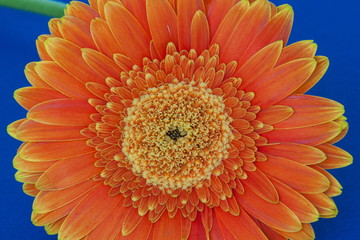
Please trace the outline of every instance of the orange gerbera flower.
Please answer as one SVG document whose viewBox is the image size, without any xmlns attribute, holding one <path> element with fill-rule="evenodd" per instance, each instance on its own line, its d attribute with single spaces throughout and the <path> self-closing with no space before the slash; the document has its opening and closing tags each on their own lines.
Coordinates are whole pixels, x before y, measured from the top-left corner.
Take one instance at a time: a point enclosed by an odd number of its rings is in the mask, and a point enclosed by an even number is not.
<svg viewBox="0 0 360 240">
<path fill-rule="evenodd" d="M 15 178 L 24 183 L 24 192 L 34 197 L 32 220 L 35 225 L 44 226 L 48 234 L 59 234 L 59 239 L 140 239 L 206 239 L 275 240 L 288 239 L 303 240 L 314 239 L 314 233 L 310 224 L 320 217 L 335 217 L 337 209 L 331 197 L 341 194 L 341 185 L 325 169 L 342 167 L 352 163 L 351 155 L 332 145 L 344 136 L 348 128 L 342 105 L 331 100 L 303 94 L 322 77 L 328 66 L 328 58 L 315 55 L 317 45 L 310 41 L 302 41 L 286 46 L 293 19 L 293 11 L 289 5 L 276 6 L 265 0 L 90 0 L 90 6 L 80 2 L 72 2 L 61 19 L 52 19 L 49 24 L 51 35 L 41 35 L 36 43 L 42 61 L 28 64 L 25 73 L 32 86 L 16 90 L 15 97 L 22 106 L 29 110 L 27 118 L 12 123 L 7 130 L 12 136 L 24 142 L 14 160 L 14 166 L 19 170 Z"/>
</svg>

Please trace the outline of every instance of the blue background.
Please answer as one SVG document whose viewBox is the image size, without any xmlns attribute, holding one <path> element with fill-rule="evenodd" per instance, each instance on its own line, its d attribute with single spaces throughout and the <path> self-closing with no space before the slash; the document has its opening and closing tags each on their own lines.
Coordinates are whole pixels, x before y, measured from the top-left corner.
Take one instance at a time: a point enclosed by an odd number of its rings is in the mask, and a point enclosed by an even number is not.
<svg viewBox="0 0 360 240">
<path fill-rule="evenodd" d="M 339 209 L 339 217 L 332 219 L 322 219 L 318 222 L 313 224 L 318 240 L 353 240 L 360 239 L 360 220 L 359 195 L 360 169 L 357 159 L 359 152 L 359 145 L 360 91 L 360 63 L 359 59 L 360 39 L 359 23 L 360 15 L 358 10 L 360 5 L 357 0 L 349 0 L 343 3 L 330 0 L 272 0 L 277 5 L 285 3 L 291 4 L 295 11 L 295 21 L 291 37 L 290 43 L 301 40 L 312 39 L 319 45 L 318 55 L 327 55 L 330 59 L 330 68 L 324 78 L 311 90 L 310 94 L 326 97 L 340 102 L 346 106 L 346 115 L 349 119 L 350 131 L 345 139 L 337 145 L 352 153 L 355 159 L 354 164 L 346 168 L 330 171 L 344 186 L 343 194 L 335 199 Z M 0 104 L 1 108 L 0 133 L 0 181 L 1 185 L 0 200 L 0 240 L 46 240 L 57 239 L 56 236 L 48 236 L 42 227 L 33 226 L 30 219 L 33 198 L 22 193 L 21 184 L 15 181 L 14 177 L 15 171 L 12 166 L 12 160 L 20 143 L 7 135 L 6 126 L 13 121 L 24 117 L 26 113 L 13 99 L 13 90 L 29 85 L 24 76 L 23 69 L 28 62 L 39 60 L 36 52 L 35 41 L 38 35 L 48 33 L 47 21 L 51 18 L 44 16 L 0 7 Z"/>
</svg>

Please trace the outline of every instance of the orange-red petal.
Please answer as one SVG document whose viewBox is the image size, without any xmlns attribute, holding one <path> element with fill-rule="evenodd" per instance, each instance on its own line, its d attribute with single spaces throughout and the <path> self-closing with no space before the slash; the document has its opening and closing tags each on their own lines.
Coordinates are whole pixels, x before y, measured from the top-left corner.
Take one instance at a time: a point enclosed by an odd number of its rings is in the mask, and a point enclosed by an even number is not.
<svg viewBox="0 0 360 240">
<path fill-rule="evenodd" d="M 90 115 L 96 111 L 88 102 L 81 100 L 59 99 L 51 100 L 40 103 L 30 109 L 27 115 L 28 119 L 30 119 L 40 123 L 52 125 L 63 126 L 82 126 L 86 127 L 93 122 L 90 118 Z"/>
<path fill-rule="evenodd" d="M 215 207 L 214 209 L 215 215 L 218 221 L 218 222 L 222 222 L 223 226 L 227 228 L 228 231 L 232 234 L 235 239 L 242 240 L 265 240 L 267 239 L 263 232 L 259 228 L 245 211 L 241 211 L 240 216 L 234 216 L 228 212 L 224 212 L 221 208 Z"/>
<path fill-rule="evenodd" d="M 110 29 L 116 40 L 123 49 L 126 54 L 132 59 L 133 59 L 136 64 L 141 65 L 143 57 L 148 57 L 150 53 L 149 50 L 150 38 L 146 32 L 135 17 L 123 6 L 114 2 L 108 2 L 105 6 L 105 13 L 108 25 Z"/>
<path fill-rule="evenodd" d="M 302 193 L 320 193 L 325 191 L 329 188 L 330 184 L 329 180 L 323 175 L 311 168 L 304 165 L 288 159 L 271 155 L 267 155 L 267 160 L 263 162 L 255 162 L 256 166 L 261 169 L 264 173 L 277 179 L 291 187 L 296 190 Z"/>
<path fill-rule="evenodd" d="M 318 148 L 306 145 L 294 143 L 288 143 L 284 142 L 284 143 L 273 144 L 269 145 L 259 146 L 259 151 L 263 153 L 285 158 L 292 160 L 305 165 L 317 164 L 325 160 L 326 157 L 324 153 L 318 149 Z"/>
<path fill-rule="evenodd" d="M 86 144 L 86 140 L 81 140 L 79 141 L 74 141 L 52 142 L 32 142 L 24 144 L 18 151 L 19 156 L 29 161 L 34 162 L 52 161 L 84 154 L 95 151 L 94 149 Z"/>
<path fill-rule="evenodd" d="M 317 165 L 325 169 L 341 168 L 350 165 L 353 161 L 353 157 L 349 153 L 342 149 L 333 145 L 325 143 L 326 144 L 319 145 L 316 147 L 325 153 L 326 157 L 326 159 L 322 162 Z"/>
<path fill-rule="evenodd" d="M 289 118 L 293 113 L 294 112 L 292 108 L 288 106 L 276 105 L 274 105 L 267 108 L 263 109 L 257 114 L 256 119 L 264 123 L 265 124 L 267 124 L 271 125 L 280 122 Z"/>
<path fill-rule="evenodd" d="M 294 13 L 290 5 L 283 5 L 282 4 L 283 8 L 273 16 L 255 37 L 247 49 L 243 56 L 239 61 L 239 64 L 243 64 L 250 57 L 255 53 L 265 46 L 273 42 L 281 40 L 285 46 L 289 37 L 293 22 Z"/>
<path fill-rule="evenodd" d="M 238 21 L 236 27 L 232 24 L 227 27 L 233 28 L 231 35 L 223 35 L 220 37 L 227 39 L 226 44 L 219 43 L 221 51 L 221 60 L 227 63 L 235 60 L 239 60 L 255 37 L 268 21 L 269 21 L 271 12 L 269 2 L 264 0 L 258 0 L 251 5 L 242 18 Z"/>
<path fill-rule="evenodd" d="M 325 143 L 334 138 L 342 131 L 341 126 L 333 121 L 326 123 L 308 127 L 291 129 L 274 129 L 273 131 L 262 134 L 271 142 L 291 142 L 313 146 Z"/>
<path fill-rule="evenodd" d="M 146 6 L 148 21 L 152 38 L 155 46 L 158 52 L 163 59 L 165 57 L 166 49 L 167 44 L 171 42 L 177 45 L 178 41 L 178 37 L 177 18 L 175 11 L 167 0 L 153 0 L 146 2 Z"/>
<path fill-rule="evenodd" d="M 316 63 L 315 59 L 309 58 L 305 58 L 303 59 L 298 59 L 284 64 L 277 67 L 272 70 L 261 75 L 249 84 L 246 88 L 246 90 L 255 92 L 255 96 L 252 102 L 254 104 L 260 105 L 261 107 L 265 107 L 270 106 L 278 102 L 288 96 L 304 82 L 305 82 L 315 69 Z"/>
<path fill-rule="evenodd" d="M 95 97 L 84 87 L 84 83 L 81 82 L 72 76 L 64 70 L 58 65 L 54 62 L 48 61 L 44 61 L 36 63 L 35 70 L 36 72 L 43 80 L 45 82 L 52 87 L 57 90 L 61 93 L 71 98 L 78 99 L 87 99 Z"/>
<path fill-rule="evenodd" d="M 306 95 L 293 95 L 286 98 L 277 104 L 289 106 L 295 111 L 292 116 L 280 122 L 273 125 L 275 129 L 296 128 L 303 127 L 312 126 L 324 123 L 329 122 L 336 119 L 341 116 L 344 112 L 344 108 L 341 104 L 329 99 L 314 96 Z"/>
<path fill-rule="evenodd" d="M 85 139 L 86 138 L 79 133 L 84 127 L 72 126 L 59 126 L 43 124 L 30 120 L 26 120 L 19 126 L 16 132 L 16 138 L 22 141 L 31 142 L 61 141 L 65 141 Z"/>
<path fill-rule="evenodd" d="M 258 169 L 254 171 L 248 171 L 247 174 L 247 179 L 243 180 L 242 183 L 252 190 L 254 192 L 259 196 L 265 200 L 272 203 L 276 203 L 279 201 L 279 197 L 277 192 L 271 181 L 268 178 L 261 170 Z"/>
<path fill-rule="evenodd" d="M 256 194 L 248 187 L 244 186 L 245 188 L 245 193 L 242 195 L 235 193 L 234 194 L 237 200 L 240 205 L 246 212 L 268 225 L 274 228 L 285 231 L 290 232 L 295 232 L 301 230 L 301 223 L 297 216 L 287 207 L 281 202 L 275 203 L 270 203 L 261 198 Z"/>
<path fill-rule="evenodd" d="M 37 213 L 45 213 L 53 211 L 65 205 L 86 194 L 101 183 L 89 180 L 84 182 L 68 188 L 62 190 L 52 191 L 41 191 L 36 197 L 33 203 L 33 210 Z"/>
<path fill-rule="evenodd" d="M 108 195 L 109 187 L 104 185 L 99 185 L 96 189 L 89 194 L 70 214 L 66 219 L 60 229 L 59 234 L 59 239 L 80 239 L 85 236 L 101 223 L 111 212 L 115 208 L 119 202 L 119 197 L 111 197 Z M 92 216 L 94 217 L 89 217 L 89 215 Z"/>
<path fill-rule="evenodd" d="M 309 201 L 299 193 L 290 187 L 272 178 L 270 178 L 276 188 L 278 192 L 280 197 L 280 201 L 286 205 L 292 212 L 294 212 L 299 219 L 302 223 L 309 223 L 317 221 L 319 217 L 319 214 L 315 207 L 314 207 L 310 201 Z"/>
<path fill-rule="evenodd" d="M 283 46 L 283 41 L 277 41 L 273 43 L 266 46 L 255 54 L 245 63 L 234 73 L 234 75 L 243 79 L 242 87 L 245 87 L 249 85 L 259 76 L 271 70 L 275 65 L 281 53 Z"/>
<path fill-rule="evenodd" d="M 296 90 L 294 93 L 296 93 L 300 94 L 304 93 L 313 87 L 323 76 L 326 72 L 329 66 L 329 60 L 327 57 L 321 56 L 315 56 L 315 59 L 317 63 L 316 67 L 314 71 L 310 77 L 300 86 Z"/>
<path fill-rule="evenodd" d="M 191 48 L 196 50 L 198 53 L 203 51 L 209 47 L 210 39 L 210 35 L 208 22 L 206 18 L 206 16 L 202 11 L 198 10 L 194 15 L 194 16 L 191 23 L 191 29 L 190 33 L 191 39 Z"/>
<path fill-rule="evenodd" d="M 50 100 L 67 98 L 66 96 L 59 92 L 55 90 L 47 88 L 37 87 L 25 87 L 23 88 L 17 89 L 14 93 L 14 97 L 19 104 L 27 110 L 40 103 L 46 101 Z"/>
<path fill-rule="evenodd" d="M 194 37 L 190 34 L 192 33 L 191 28 L 192 23 L 195 13 L 199 10 L 203 12 L 205 10 L 204 8 L 204 4 L 202 0 L 178 0 L 177 2 L 177 6 L 176 11 L 177 17 L 178 41 L 179 50 L 190 50 L 191 46 L 191 38 Z M 205 38 L 209 38 L 209 36 L 204 36 Z M 205 19 L 206 21 L 206 16 L 204 15 Z M 201 38 L 203 37 L 201 34 Z"/>
<path fill-rule="evenodd" d="M 115 39 L 106 21 L 102 19 L 98 18 L 96 18 L 91 21 L 90 27 L 90 31 L 98 50 L 110 58 L 112 58 L 113 55 L 117 53 L 123 53 L 123 51 L 121 47 L 117 41 Z"/>
<path fill-rule="evenodd" d="M 61 160 L 56 163 L 46 171 L 44 172 L 37 182 L 36 185 L 37 188 L 43 190 L 59 190 L 67 188 L 78 184 L 86 181 L 90 179 L 101 171 L 101 169 L 94 166 L 96 159 L 93 153 L 83 155 L 69 158 Z"/>
</svg>

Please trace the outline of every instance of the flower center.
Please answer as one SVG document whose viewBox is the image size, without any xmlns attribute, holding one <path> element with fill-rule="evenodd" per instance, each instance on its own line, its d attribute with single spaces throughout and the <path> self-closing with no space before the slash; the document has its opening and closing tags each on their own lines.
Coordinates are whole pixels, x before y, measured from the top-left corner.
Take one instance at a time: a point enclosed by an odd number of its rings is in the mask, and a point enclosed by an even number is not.
<svg viewBox="0 0 360 240">
<path fill-rule="evenodd" d="M 187 132 L 186 134 L 186 131 L 182 130 L 181 131 L 177 128 L 174 130 L 170 130 L 166 132 L 166 135 L 170 137 L 172 139 L 176 141 L 178 139 L 182 137 L 186 136 Z"/>
<path fill-rule="evenodd" d="M 127 109 L 127 115 L 124 120 L 125 124 L 123 135 L 123 151 L 132 167 L 132 171 L 136 174 L 140 174 L 146 179 L 147 183 L 163 189 L 183 189 L 202 186 L 203 182 L 211 176 L 212 170 L 220 164 L 222 160 L 228 157 L 228 149 L 233 138 L 232 132 L 229 125 L 232 120 L 225 111 L 225 106 L 222 98 L 213 94 L 206 84 L 200 84 L 196 87 L 193 81 L 189 83 L 175 81 L 165 84 L 156 88 L 150 88 L 139 98 L 133 99 L 132 106 Z"/>
</svg>

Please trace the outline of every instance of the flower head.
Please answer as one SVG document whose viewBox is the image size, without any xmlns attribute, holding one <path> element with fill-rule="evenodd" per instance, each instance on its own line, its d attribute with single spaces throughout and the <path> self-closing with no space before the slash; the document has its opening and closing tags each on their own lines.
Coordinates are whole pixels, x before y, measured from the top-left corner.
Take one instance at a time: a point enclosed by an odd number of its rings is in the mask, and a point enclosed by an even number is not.
<svg viewBox="0 0 360 240">
<path fill-rule="evenodd" d="M 49 21 L 51 35 L 40 35 L 37 45 L 41 61 L 27 64 L 25 73 L 32 86 L 15 91 L 15 98 L 28 112 L 27 117 L 9 125 L 8 130 L 12 136 L 24 142 L 14 160 L 14 166 L 19 170 L 15 177 L 24 184 L 24 192 L 34 197 L 32 220 L 35 225 L 44 226 L 48 234 L 59 234 L 59 239 L 264 239 L 315 239 L 311 224 L 320 217 L 336 217 L 337 209 L 331 197 L 341 194 L 341 185 L 325 169 L 343 167 L 351 163 L 352 155 L 332 145 L 345 135 L 348 128 L 342 105 L 332 100 L 304 94 L 324 75 L 328 65 L 328 58 L 316 55 L 316 45 L 311 41 L 301 41 L 286 46 L 292 25 L 293 11 L 289 5 L 276 6 L 267 0 L 90 0 L 90 6 L 79 2 L 72 2 L 67 8 L 64 17 Z"/>
</svg>

